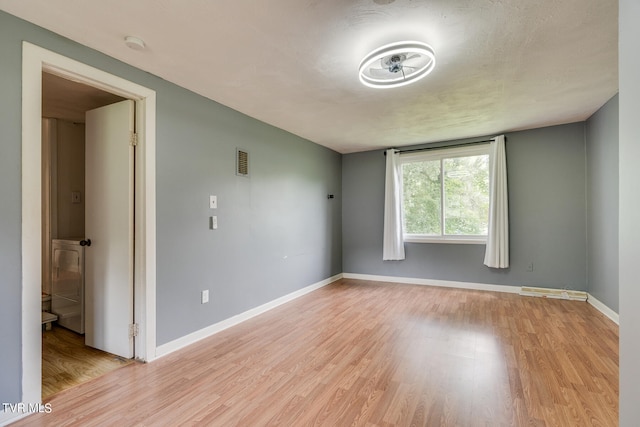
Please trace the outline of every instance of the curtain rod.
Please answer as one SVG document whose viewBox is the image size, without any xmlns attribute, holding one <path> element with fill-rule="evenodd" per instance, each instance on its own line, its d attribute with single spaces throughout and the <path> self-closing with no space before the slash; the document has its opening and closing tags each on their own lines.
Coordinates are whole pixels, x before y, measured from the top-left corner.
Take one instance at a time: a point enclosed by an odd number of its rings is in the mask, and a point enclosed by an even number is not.
<svg viewBox="0 0 640 427">
<path fill-rule="evenodd" d="M 487 139 L 489 140 L 484 140 L 462 143 L 449 145 L 433 147 L 427 147 L 412 149 L 403 150 L 401 149 L 393 149 L 400 153 L 404 153 L 413 152 L 433 150 L 438 149 L 442 149 L 472 145 L 478 144 L 489 143 L 494 141 L 494 139 Z M 386 150 L 382 152 L 386 157 Z"/>
</svg>

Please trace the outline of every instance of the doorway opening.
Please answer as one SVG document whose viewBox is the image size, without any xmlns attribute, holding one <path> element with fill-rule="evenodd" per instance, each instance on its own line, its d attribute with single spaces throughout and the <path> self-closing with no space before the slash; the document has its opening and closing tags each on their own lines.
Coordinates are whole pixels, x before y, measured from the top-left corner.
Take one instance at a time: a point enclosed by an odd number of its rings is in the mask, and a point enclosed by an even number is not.
<svg viewBox="0 0 640 427">
<path fill-rule="evenodd" d="M 135 173 L 131 190 L 135 194 L 132 221 L 136 226 L 130 242 L 136 241 L 136 249 L 130 260 L 132 267 L 132 309 L 135 313 L 134 324 L 125 332 L 138 331 L 133 337 L 135 351 L 131 357 L 143 361 L 150 361 L 156 357 L 155 334 L 155 92 L 144 87 L 23 41 L 22 159 L 22 403 L 40 403 L 42 392 L 42 305 L 43 277 L 46 273 L 43 239 L 49 232 L 43 224 L 43 185 L 42 131 L 43 73 L 68 81 L 80 83 L 129 100 L 135 112 L 135 126 L 138 144 L 135 158 Z M 78 194 L 71 194 L 74 201 Z"/>
<path fill-rule="evenodd" d="M 46 399 L 54 394 L 131 363 L 131 359 L 105 352 L 88 346 L 85 333 L 86 326 L 95 324 L 94 319 L 86 319 L 95 312 L 86 308 L 85 264 L 86 252 L 91 250 L 86 244 L 85 218 L 88 189 L 86 185 L 86 145 L 95 143 L 86 139 L 86 112 L 123 101 L 123 97 L 77 82 L 71 81 L 43 71 L 42 76 L 42 282 L 42 306 L 43 325 L 42 348 L 42 398 Z"/>
</svg>

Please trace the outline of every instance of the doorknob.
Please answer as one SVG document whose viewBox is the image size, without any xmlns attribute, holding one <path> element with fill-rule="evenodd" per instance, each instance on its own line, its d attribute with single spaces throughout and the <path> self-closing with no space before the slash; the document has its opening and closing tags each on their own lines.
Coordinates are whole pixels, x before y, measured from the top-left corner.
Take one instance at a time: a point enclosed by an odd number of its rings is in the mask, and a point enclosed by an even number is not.
<svg viewBox="0 0 640 427">
<path fill-rule="evenodd" d="M 81 246 L 91 246 L 91 240 L 89 239 L 85 239 L 87 240 L 82 240 L 79 242 Z"/>
</svg>

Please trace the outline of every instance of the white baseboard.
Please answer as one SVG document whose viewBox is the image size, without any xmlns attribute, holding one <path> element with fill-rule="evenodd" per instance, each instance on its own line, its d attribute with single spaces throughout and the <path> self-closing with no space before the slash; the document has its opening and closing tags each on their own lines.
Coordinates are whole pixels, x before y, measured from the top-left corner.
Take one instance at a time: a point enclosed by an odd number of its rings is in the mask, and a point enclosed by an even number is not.
<svg viewBox="0 0 640 427">
<path fill-rule="evenodd" d="M 501 292 L 512 293 L 521 293 L 522 287 L 518 286 L 498 285 L 467 282 L 462 282 L 438 280 L 401 277 L 372 275 L 351 273 L 343 273 L 344 279 L 354 279 L 381 282 L 386 282 L 410 284 L 446 287 L 476 290 Z M 619 315 L 590 294 L 587 294 L 587 302 L 613 321 L 619 325 Z M 577 298 L 575 299 L 584 301 L 584 299 Z"/>
<path fill-rule="evenodd" d="M 520 293 L 522 288 L 518 286 L 501 285 L 467 282 L 387 276 L 350 273 L 342 273 L 316 283 L 245 312 L 229 318 L 160 346 L 156 347 L 156 359 L 171 353 L 247 320 L 331 283 L 342 278 L 382 282 L 387 282 L 455 288 L 474 290 L 513 293 Z M 587 301 L 593 306 L 617 324 L 619 323 L 618 314 L 589 294 Z"/>
<path fill-rule="evenodd" d="M 465 289 L 511 293 L 519 293 L 522 288 L 518 286 L 515 286 L 488 284 L 468 282 L 462 282 L 442 280 L 425 279 L 401 277 L 371 275 L 365 274 L 343 273 L 343 277 L 347 279 L 354 279 L 384 282 L 388 282 L 409 284 L 445 287 Z"/>
<path fill-rule="evenodd" d="M 619 314 L 614 311 L 607 306 L 592 295 L 588 293 L 587 302 L 615 323 L 619 325 Z"/>
<path fill-rule="evenodd" d="M 20 420 L 21 419 L 31 415 L 31 413 L 25 413 L 0 411 L 0 426 L 7 426 Z"/>
<path fill-rule="evenodd" d="M 342 273 L 334 276 L 306 287 L 244 312 L 182 337 L 165 344 L 161 345 L 156 348 L 156 359 L 171 353 L 194 343 L 238 324 L 302 296 L 336 281 L 342 278 Z"/>
</svg>

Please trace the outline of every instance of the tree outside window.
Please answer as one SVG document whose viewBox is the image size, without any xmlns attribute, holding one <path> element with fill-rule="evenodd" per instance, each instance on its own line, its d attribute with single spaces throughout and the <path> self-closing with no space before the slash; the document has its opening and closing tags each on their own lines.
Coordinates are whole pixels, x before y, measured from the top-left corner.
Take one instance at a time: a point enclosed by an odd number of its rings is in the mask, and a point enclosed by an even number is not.
<svg viewBox="0 0 640 427">
<path fill-rule="evenodd" d="M 488 226 L 489 192 L 489 160 L 488 147 L 482 147 L 446 149 L 410 155 L 402 159 L 404 233 L 408 240 L 433 239 L 453 240 L 466 238 L 476 240 L 486 238 Z"/>
</svg>

